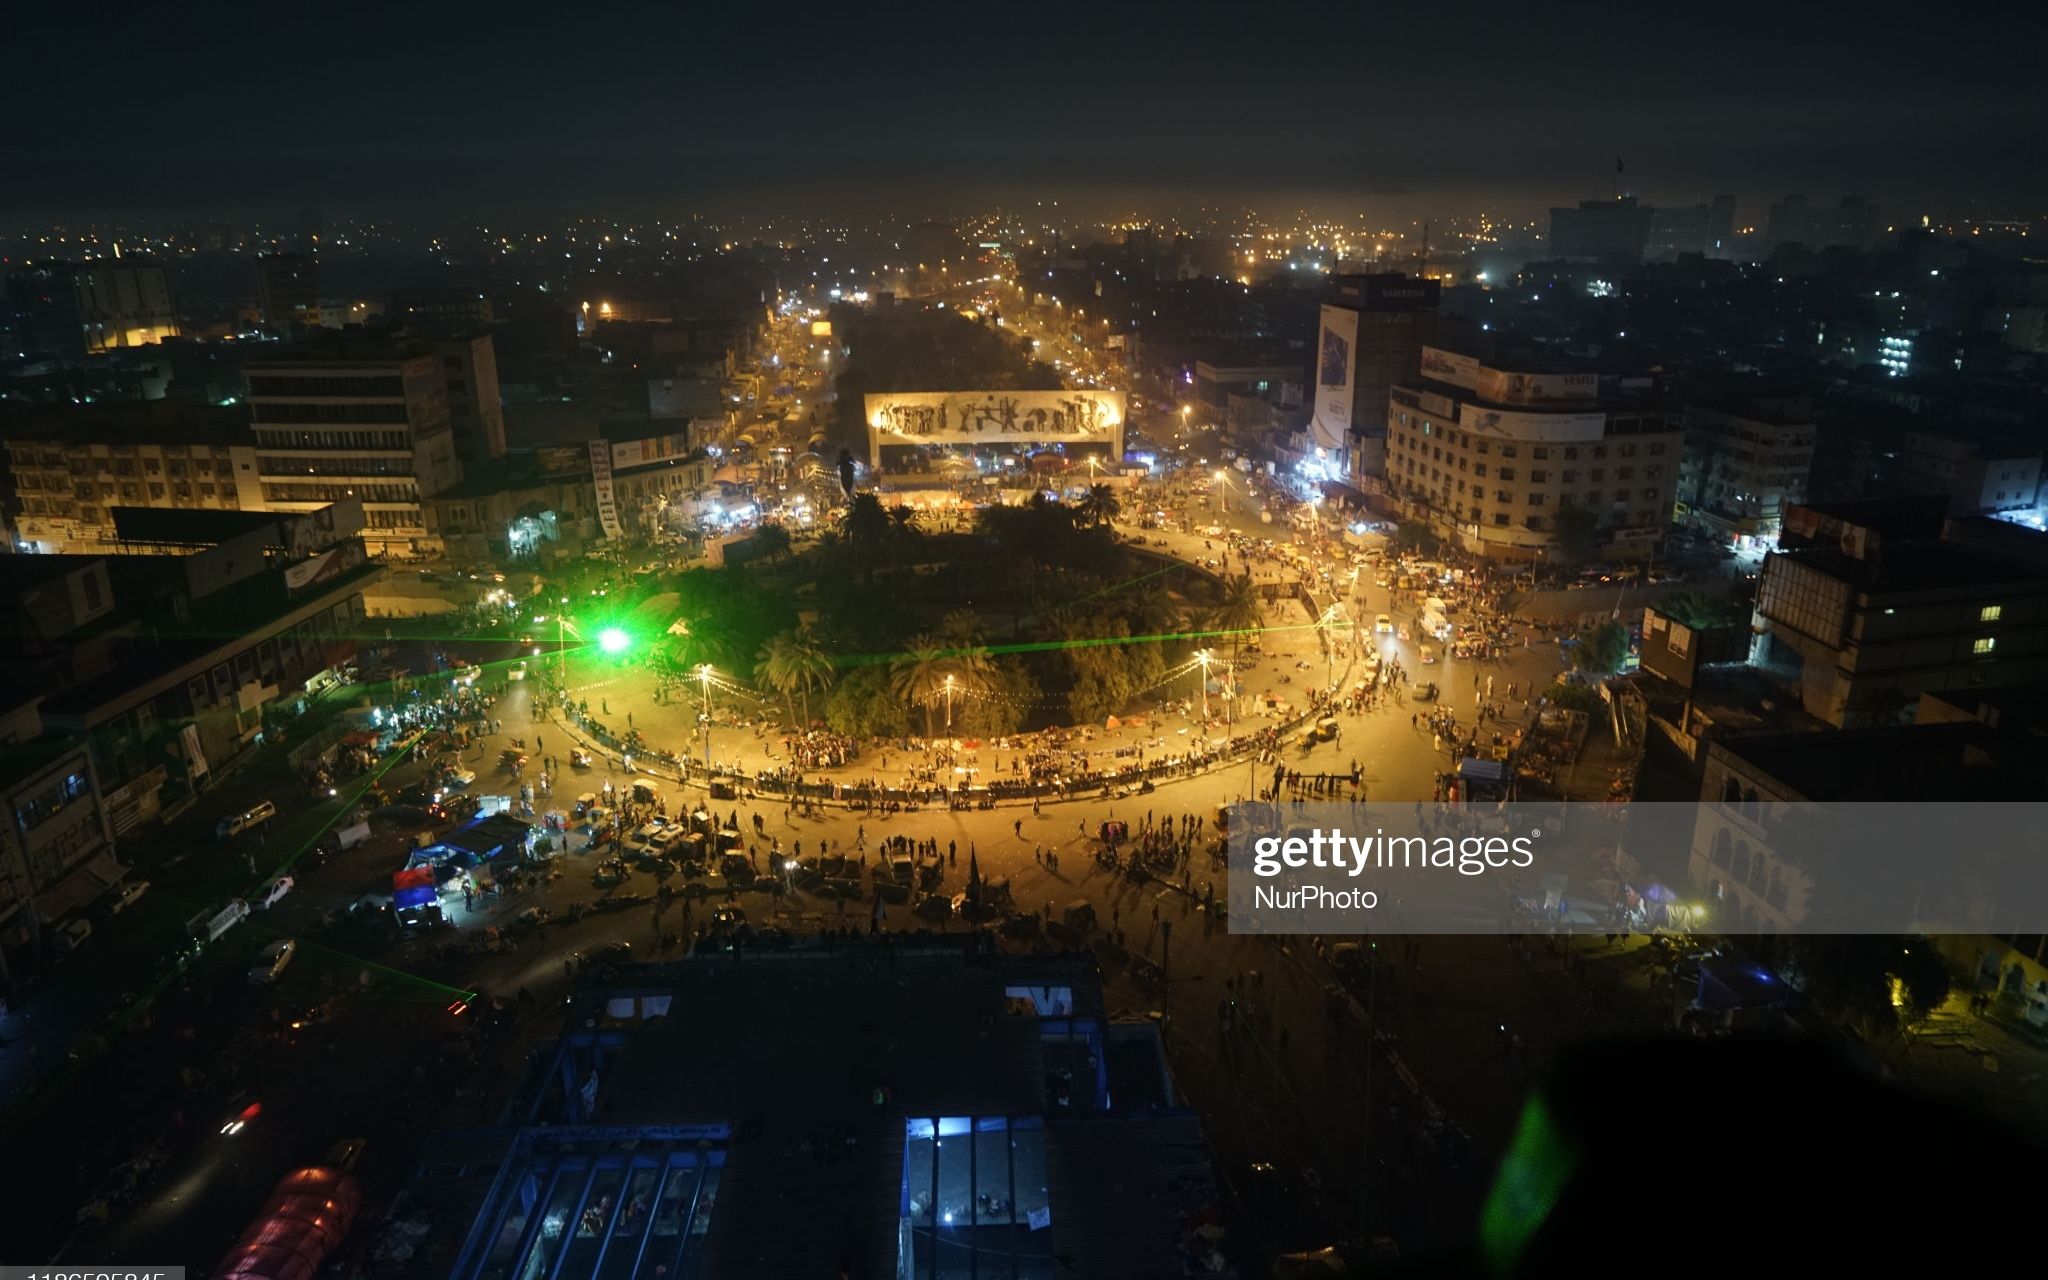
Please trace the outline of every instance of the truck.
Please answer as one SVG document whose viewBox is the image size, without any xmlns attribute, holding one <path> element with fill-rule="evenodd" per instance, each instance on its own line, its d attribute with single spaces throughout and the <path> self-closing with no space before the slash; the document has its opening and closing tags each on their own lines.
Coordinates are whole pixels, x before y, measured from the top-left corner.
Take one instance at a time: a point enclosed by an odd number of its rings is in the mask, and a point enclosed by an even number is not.
<svg viewBox="0 0 2048 1280">
<path fill-rule="evenodd" d="M 187 932 L 195 949 L 209 945 L 250 915 L 250 907 L 245 900 L 235 897 L 220 907 L 201 911 L 187 921 Z"/>
</svg>

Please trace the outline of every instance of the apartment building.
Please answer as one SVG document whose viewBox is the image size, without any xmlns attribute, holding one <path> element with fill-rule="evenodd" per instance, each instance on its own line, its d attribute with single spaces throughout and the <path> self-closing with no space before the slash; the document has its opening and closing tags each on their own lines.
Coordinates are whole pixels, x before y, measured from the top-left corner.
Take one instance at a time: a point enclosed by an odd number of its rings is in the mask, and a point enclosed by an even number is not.
<svg viewBox="0 0 2048 1280">
<path fill-rule="evenodd" d="M 14 544 L 18 550 L 45 553 L 98 553 L 118 549 L 113 510 L 120 507 L 199 511 L 262 510 L 263 496 L 257 480 L 254 441 L 244 410 L 231 407 L 168 404 L 160 401 L 113 406 L 39 407 L 0 417 L 0 448 L 7 462 Z"/>
<path fill-rule="evenodd" d="M 1809 401 L 1802 398 L 1775 398 L 1691 405 L 1685 412 L 1685 440 L 1677 499 L 1683 508 L 1682 521 L 1721 539 L 1775 539 L 1785 507 L 1804 502 L 1817 440 Z"/>
<path fill-rule="evenodd" d="M 1623 378 L 1597 372 L 1494 368 L 1438 347 L 1423 348 L 1420 376 L 1395 384 L 1390 396 L 1386 464 L 1388 494 L 1409 518 L 1426 519 L 1439 534 L 1470 553 L 1503 560 L 1533 562 L 1594 557 L 1637 559 L 1653 552 L 1671 520 L 1684 439 L 1683 416 L 1648 378 Z"/>
<path fill-rule="evenodd" d="M 248 362 L 244 365 L 263 503 L 272 511 L 306 511 L 351 498 L 362 498 L 366 519 L 363 538 L 372 556 L 432 555 L 439 550 L 427 527 L 420 502 L 458 482 L 461 475 L 442 356 L 429 346 L 357 340 L 350 336 L 315 343 L 280 358 Z"/>
</svg>

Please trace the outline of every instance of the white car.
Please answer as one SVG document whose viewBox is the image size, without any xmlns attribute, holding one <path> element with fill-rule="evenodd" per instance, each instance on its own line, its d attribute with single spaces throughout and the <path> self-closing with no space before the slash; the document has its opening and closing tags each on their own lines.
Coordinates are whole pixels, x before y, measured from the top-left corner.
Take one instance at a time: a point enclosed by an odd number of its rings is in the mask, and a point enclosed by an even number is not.
<svg viewBox="0 0 2048 1280">
<path fill-rule="evenodd" d="M 280 875 L 263 887 L 253 898 L 250 905 L 257 910 L 267 909 L 273 906 L 296 887 L 293 877 L 286 875 Z"/>
<path fill-rule="evenodd" d="M 269 985 L 276 982 L 295 954 L 297 945 L 293 939 L 281 939 L 268 944 L 258 955 L 256 964 L 249 970 L 248 979 L 252 985 Z"/>
<path fill-rule="evenodd" d="M 109 903 L 108 910 L 110 915 L 118 915 L 141 899 L 150 888 L 150 882 L 146 880 L 127 882 Z"/>
<path fill-rule="evenodd" d="M 464 788 L 475 782 L 477 776 L 474 771 L 464 768 L 458 768 L 448 771 L 446 785 L 448 789 L 453 790 Z"/>
<path fill-rule="evenodd" d="M 1393 632 L 1395 626 L 1389 614 L 1381 613 L 1376 616 L 1375 623 L 1375 631 L 1384 634 Z"/>
</svg>

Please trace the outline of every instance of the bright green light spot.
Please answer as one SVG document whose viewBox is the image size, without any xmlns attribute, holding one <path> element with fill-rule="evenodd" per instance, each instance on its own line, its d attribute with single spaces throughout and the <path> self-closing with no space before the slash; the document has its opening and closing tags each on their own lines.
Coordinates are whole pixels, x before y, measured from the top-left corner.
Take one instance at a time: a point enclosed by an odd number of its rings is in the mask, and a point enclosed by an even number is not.
<svg viewBox="0 0 2048 1280">
<path fill-rule="evenodd" d="M 1481 1248 L 1495 1275 L 1509 1273 L 1555 1207 L 1580 1159 L 1574 1144 L 1564 1135 L 1541 1094 L 1532 1094 L 1525 1104 L 1515 1138 L 1499 1170 L 1483 1212 Z"/>
<path fill-rule="evenodd" d="M 629 636 L 624 630 L 615 627 L 602 630 L 599 635 L 599 647 L 605 654 L 614 655 L 623 653 L 630 647 L 631 641 Z"/>
</svg>

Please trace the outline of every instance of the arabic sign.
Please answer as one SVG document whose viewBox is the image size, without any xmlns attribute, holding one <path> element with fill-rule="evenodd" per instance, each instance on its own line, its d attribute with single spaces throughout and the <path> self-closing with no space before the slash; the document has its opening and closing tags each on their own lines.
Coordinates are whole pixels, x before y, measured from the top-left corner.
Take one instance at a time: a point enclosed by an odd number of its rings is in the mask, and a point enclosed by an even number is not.
<svg viewBox="0 0 2048 1280">
<path fill-rule="evenodd" d="M 1125 407 L 1123 392 L 1090 390 L 989 391 L 885 393 L 864 397 L 864 410 L 869 429 L 871 460 L 879 464 L 879 449 L 884 443 L 961 446 L 1022 443 L 1104 443 L 1121 453 Z"/>
</svg>

